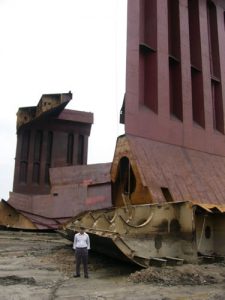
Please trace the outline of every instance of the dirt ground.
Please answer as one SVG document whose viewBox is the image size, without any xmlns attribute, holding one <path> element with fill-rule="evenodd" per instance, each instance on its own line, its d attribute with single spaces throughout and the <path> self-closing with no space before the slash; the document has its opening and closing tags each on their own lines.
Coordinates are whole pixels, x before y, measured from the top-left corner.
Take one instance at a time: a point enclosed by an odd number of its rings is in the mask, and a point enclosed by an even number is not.
<svg viewBox="0 0 225 300">
<path fill-rule="evenodd" d="M 56 233 L 38 233 L 18 232 L 0 231 L 0 300 L 15 300 L 30 299 L 34 300 L 71 299 L 88 300 L 121 299 L 180 300 L 192 299 L 199 300 L 225 300 L 225 264 L 199 265 L 192 265 L 186 264 L 179 267 L 153 268 L 153 267 L 143 270 L 139 268 L 116 261 L 94 253 L 90 253 L 89 266 L 90 279 L 81 278 L 73 278 L 74 266 L 74 254 L 71 243 Z"/>
</svg>

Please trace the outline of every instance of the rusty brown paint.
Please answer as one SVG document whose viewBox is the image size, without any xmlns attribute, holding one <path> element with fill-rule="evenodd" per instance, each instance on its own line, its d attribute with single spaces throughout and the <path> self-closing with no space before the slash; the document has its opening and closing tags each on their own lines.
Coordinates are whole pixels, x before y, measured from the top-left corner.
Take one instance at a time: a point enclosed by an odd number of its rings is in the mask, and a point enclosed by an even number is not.
<svg viewBox="0 0 225 300">
<path fill-rule="evenodd" d="M 123 203 L 121 195 L 123 191 L 122 183 L 118 179 L 120 172 L 120 161 L 124 156 L 125 152 L 133 171 L 136 183 L 135 190 L 130 193 L 130 201 L 132 204 L 163 203 L 167 201 L 162 191 L 162 187 L 167 187 L 171 194 L 174 202 L 185 201 L 191 201 L 192 203 L 202 205 L 203 208 L 212 209 L 217 206 L 220 211 L 224 211 L 224 200 L 225 188 L 224 181 L 225 159 L 224 157 L 219 156 L 194 150 L 186 149 L 180 146 L 170 145 L 147 139 L 127 135 L 119 138 L 118 139 L 111 171 L 114 195 L 113 201 L 116 206 L 121 206 Z"/>
<path fill-rule="evenodd" d="M 93 120 L 93 114 L 85 112 L 65 109 L 65 107 L 72 98 L 72 92 L 59 94 L 46 94 L 42 96 L 37 106 L 31 107 L 25 107 L 19 108 L 17 115 L 17 145 L 15 163 L 14 175 L 13 192 L 32 195 L 49 194 L 50 190 L 49 169 L 52 167 L 60 167 L 72 165 L 85 165 L 87 162 L 88 140 Z"/>
</svg>

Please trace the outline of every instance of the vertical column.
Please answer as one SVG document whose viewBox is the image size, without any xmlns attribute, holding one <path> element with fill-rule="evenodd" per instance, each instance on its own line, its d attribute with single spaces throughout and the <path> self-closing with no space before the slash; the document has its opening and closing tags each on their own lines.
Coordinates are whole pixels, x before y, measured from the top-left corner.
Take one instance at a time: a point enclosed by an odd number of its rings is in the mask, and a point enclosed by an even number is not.
<svg viewBox="0 0 225 300">
<path fill-rule="evenodd" d="M 187 147 L 192 146 L 193 138 L 193 127 L 192 104 L 192 100 L 191 69 L 190 47 L 189 28 L 189 21 L 188 4 L 188 0 L 179 0 L 180 8 L 179 6 L 180 22 L 180 53 L 181 75 L 182 96 L 183 118 L 181 137 L 181 144 Z"/>
<path fill-rule="evenodd" d="M 20 164 L 20 156 L 22 145 L 22 134 L 18 132 L 17 133 L 17 142 L 16 151 L 15 160 L 14 175 L 13 188 L 13 192 L 16 192 L 17 190 L 17 185 L 19 184 L 19 180 Z"/>
<path fill-rule="evenodd" d="M 163 0 L 157 0 L 157 53 L 158 57 L 157 64 L 157 70 L 158 92 L 157 90 L 158 98 L 158 104 L 159 124 L 162 128 L 163 132 L 166 132 L 168 129 L 168 122 L 170 122 L 170 105 L 169 100 L 170 102 L 169 93 L 169 75 L 168 52 L 169 54 L 168 45 L 168 8 L 167 1 Z"/>
<path fill-rule="evenodd" d="M 67 155 L 67 150 L 68 134 L 67 132 L 55 131 L 53 132 L 54 140 L 53 138 L 52 155 L 51 166 L 54 167 L 58 167 L 65 166 L 67 165 L 66 161 Z"/>
<path fill-rule="evenodd" d="M 87 164 L 88 152 L 88 138 L 89 138 L 86 134 L 84 137 L 84 144 L 83 148 L 84 146 L 83 153 L 83 164 Z"/>
<path fill-rule="evenodd" d="M 126 125 L 125 123 L 126 129 L 130 126 L 129 124 L 132 119 L 133 114 L 137 112 L 139 108 L 140 90 L 139 85 L 140 87 L 139 76 L 139 47 L 140 17 L 140 5 L 143 0 L 128 0 L 127 36 L 127 41 L 126 76 L 126 103 L 125 107 L 126 113 L 125 111 L 126 117 Z"/>
<path fill-rule="evenodd" d="M 77 165 L 78 163 L 78 148 L 79 138 L 79 134 L 75 133 L 74 134 L 74 142 L 73 157 L 73 165 Z"/>
<path fill-rule="evenodd" d="M 205 120 L 205 129 L 207 133 L 207 134 L 211 135 L 213 132 L 213 124 L 212 101 L 211 87 L 210 70 L 209 47 L 209 42 L 208 29 L 207 6 L 207 0 L 203 0 L 205 1 L 199 1 L 199 14 L 200 36 L 201 50 L 202 64 L 202 68 L 203 88 L 204 98 Z M 208 151 L 212 151 L 212 145 L 208 145 Z"/>
</svg>

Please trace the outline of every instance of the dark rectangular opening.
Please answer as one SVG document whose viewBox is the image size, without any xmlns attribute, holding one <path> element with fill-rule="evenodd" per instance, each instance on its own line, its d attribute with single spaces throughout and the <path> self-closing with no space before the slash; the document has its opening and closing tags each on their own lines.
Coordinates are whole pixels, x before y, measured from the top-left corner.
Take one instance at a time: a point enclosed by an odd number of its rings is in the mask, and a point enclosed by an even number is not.
<svg viewBox="0 0 225 300">
<path fill-rule="evenodd" d="M 189 25 L 189 29 L 190 49 L 191 65 L 201 71 L 202 69 L 201 48 L 200 24 L 199 21 L 199 1 L 197 0 L 189 0 L 188 3 L 188 7 Z"/>
<path fill-rule="evenodd" d="M 79 135 L 78 142 L 78 156 L 77 163 L 82 165 L 84 162 L 84 137 L 83 135 Z"/>
<path fill-rule="evenodd" d="M 27 175 L 28 163 L 25 161 L 21 161 L 20 164 L 19 180 L 20 183 L 26 183 L 27 181 Z"/>
<path fill-rule="evenodd" d="M 20 161 L 19 178 L 19 182 L 21 183 L 25 183 L 27 182 L 28 164 L 29 155 L 30 143 L 30 131 L 24 131 L 22 134 L 22 141 L 20 157 Z"/>
<path fill-rule="evenodd" d="M 161 190 L 166 201 L 167 202 L 173 202 L 173 198 L 168 188 L 164 187 L 161 187 Z"/>
<path fill-rule="evenodd" d="M 33 164 L 33 169 L 32 182 L 38 184 L 40 183 L 40 163 L 37 162 Z"/>
<path fill-rule="evenodd" d="M 223 109 L 222 94 L 222 90 L 221 83 L 217 81 L 212 79 L 211 82 L 212 94 L 212 98 L 213 116 L 213 121 L 214 129 L 222 133 L 224 133 L 224 122 Z"/>
<path fill-rule="evenodd" d="M 157 85 L 157 22 L 157 0 L 144 0 L 140 2 L 140 18 L 141 22 L 140 47 L 139 52 L 140 50 L 140 103 L 147 107 L 155 113 L 158 113 Z"/>
<path fill-rule="evenodd" d="M 181 60 L 180 45 L 180 22 L 179 1 L 177 0 L 167 0 L 168 10 L 168 34 L 169 56 L 169 77 L 170 99 L 170 114 L 175 117 L 181 121 L 183 121 L 183 114 L 182 91 L 181 68 L 180 58 Z"/>
<path fill-rule="evenodd" d="M 34 148 L 34 162 L 40 162 L 41 158 L 42 144 L 43 132 L 41 131 L 37 131 L 35 135 Z"/>
<path fill-rule="evenodd" d="M 35 135 L 34 146 L 34 154 L 33 165 L 32 182 L 34 183 L 38 183 L 39 185 L 40 179 L 40 168 L 41 158 L 42 150 L 43 136 L 43 132 L 40 130 L 38 130 Z"/>
<path fill-rule="evenodd" d="M 191 69 L 191 73 L 192 95 L 192 107 L 193 121 L 205 129 L 204 103 L 203 81 L 202 74 L 202 69 L 201 46 L 200 26 L 199 17 L 199 0 L 189 0 L 188 3 L 189 28 L 190 51 Z"/>
<path fill-rule="evenodd" d="M 207 3 L 207 10 L 208 32 L 209 47 L 210 57 L 211 77 L 212 99 L 213 121 L 214 129 L 224 134 L 224 126 L 223 105 L 221 79 L 220 61 L 219 54 L 218 28 L 217 27 L 217 10 L 215 5 L 212 1 L 208 0 Z"/>
<path fill-rule="evenodd" d="M 182 92 L 181 73 L 181 67 L 179 62 L 178 62 L 174 59 L 170 57 L 169 60 L 169 77 L 170 97 L 170 113 L 178 119 L 182 121 L 183 120 L 183 116 L 182 97 Z"/>
<path fill-rule="evenodd" d="M 47 140 L 46 157 L 45 172 L 44 179 L 45 177 L 44 181 L 45 179 L 45 184 L 49 185 L 50 183 L 49 169 L 51 165 L 52 153 L 53 138 L 53 134 L 52 132 L 48 132 Z"/>
<path fill-rule="evenodd" d="M 221 74 L 220 73 L 220 68 L 219 49 L 218 35 L 217 20 L 217 12 L 215 4 L 211 1 L 207 1 L 207 5 L 208 23 L 208 29 L 209 43 L 211 72 L 211 77 L 215 77 L 220 79 Z"/>
<path fill-rule="evenodd" d="M 47 142 L 46 157 L 46 162 L 50 164 L 51 163 L 52 153 L 53 138 L 53 134 L 52 132 L 48 132 Z"/>
<path fill-rule="evenodd" d="M 141 7 L 141 20 L 143 20 L 143 37 L 141 43 L 147 44 L 147 45 L 155 50 L 156 50 L 157 46 L 157 0 L 150 0 L 152 1 L 146 0 L 142 0 Z"/>
<path fill-rule="evenodd" d="M 167 1 L 168 5 L 168 36 L 169 48 L 169 52 L 170 56 L 172 56 L 180 60 L 180 21 L 179 4 L 179 0 L 169 0 Z"/>
<path fill-rule="evenodd" d="M 225 11 L 224 13 L 224 31 L 225 29 Z"/>
<path fill-rule="evenodd" d="M 140 73 L 140 94 L 143 100 L 142 101 L 143 104 L 157 114 L 158 110 L 157 89 L 157 53 L 151 50 L 145 52 L 143 48 L 140 53 L 140 64 L 141 68 Z"/>
<path fill-rule="evenodd" d="M 68 136 L 67 147 L 67 163 L 70 165 L 72 165 L 73 161 L 73 157 L 74 141 L 74 136 L 71 132 Z"/>
<path fill-rule="evenodd" d="M 205 128 L 205 123 L 204 104 L 203 85 L 203 83 L 202 72 L 197 70 L 196 69 L 192 67 L 191 70 L 191 74 L 192 94 L 192 105 L 193 121 L 195 122 L 202 127 Z"/>
<path fill-rule="evenodd" d="M 28 159 L 29 154 L 30 140 L 30 131 L 24 131 L 22 135 L 22 143 L 21 150 L 20 159 L 23 160 L 27 161 Z"/>
</svg>

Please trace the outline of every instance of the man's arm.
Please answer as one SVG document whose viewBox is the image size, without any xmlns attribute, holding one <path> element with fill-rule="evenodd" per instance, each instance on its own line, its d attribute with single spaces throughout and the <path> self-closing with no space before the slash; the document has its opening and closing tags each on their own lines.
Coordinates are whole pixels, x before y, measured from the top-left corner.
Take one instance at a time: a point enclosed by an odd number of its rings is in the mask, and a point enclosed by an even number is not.
<svg viewBox="0 0 225 300">
<path fill-rule="evenodd" d="M 89 251 L 90 249 L 90 239 L 88 233 L 87 235 L 87 247 Z"/>
<path fill-rule="evenodd" d="M 75 251 L 76 247 L 76 233 L 74 236 L 73 248 Z"/>
</svg>

